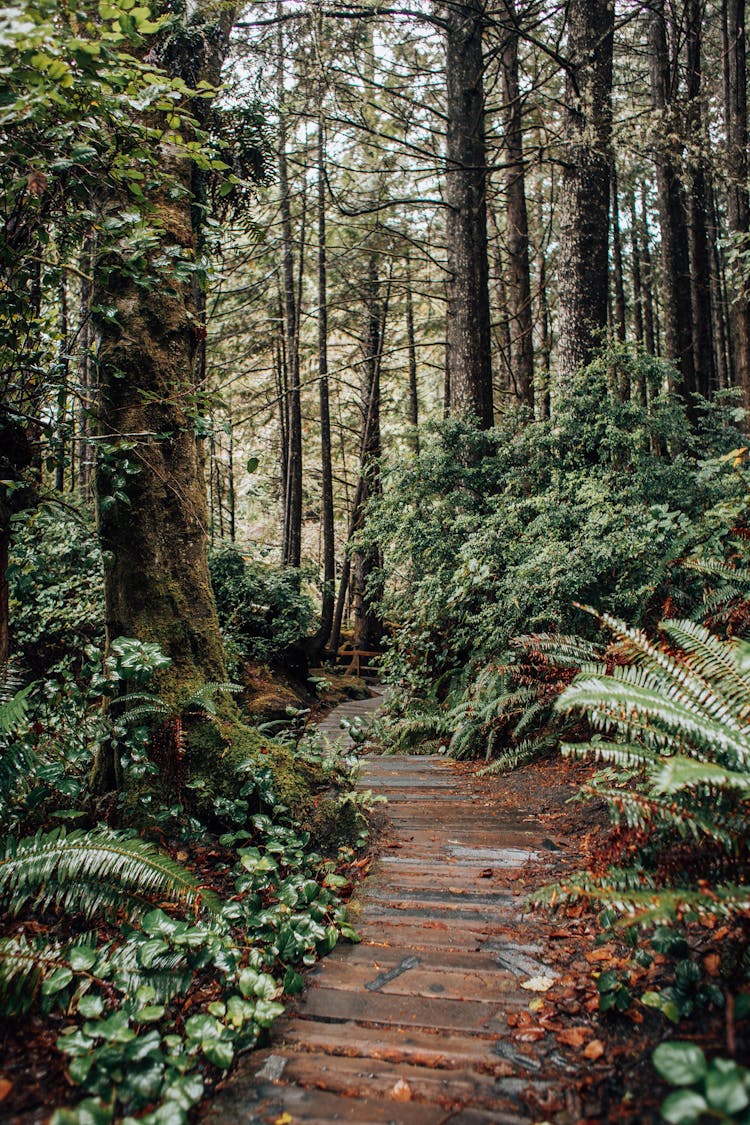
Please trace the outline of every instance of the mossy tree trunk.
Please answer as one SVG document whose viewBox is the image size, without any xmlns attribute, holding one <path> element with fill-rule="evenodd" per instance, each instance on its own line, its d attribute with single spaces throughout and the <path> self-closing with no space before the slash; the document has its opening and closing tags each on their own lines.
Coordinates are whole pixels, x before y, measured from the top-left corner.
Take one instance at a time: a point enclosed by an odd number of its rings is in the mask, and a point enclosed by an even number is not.
<svg viewBox="0 0 750 1125">
<path fill-rule="evenodd" d="M 153 687 L 172 708 L 204 682 L 226 680 L 222 642 L 207 565 L 208 519 L 202 450 L 197 435 L 202 387 L 197 385 L 200 343 L 205 334 L 200 287 L 195 282 L 200 246 L 200 210 L 195 204 L 196 169 L 190 158 L 164 142 L 157 155 L 163 186 L 151 200 L 147 216 L 156 234 L 144 270 L 134 271 L 130 247 L 110 247 L 96 262 L 92 300 L 98 386 L 96 496 L 98 529 L 105 562 L 105 603 L 107 644 L 120 635 L 157 643 L 173 664 L 158 675 Z M 191 83 L 218 80 L 232 22 L 229 6 L 196 6 L 182 39 L 162 44 L 161 54 L 172 73 Z M 104 793 L 120 785 L 115 749 L 110 746 L 100 753 L 92 781 L 94 792 Z M 106 209 L 114 214 L 123 209 L 126 201 L 112 196 Z"/>
</svg>

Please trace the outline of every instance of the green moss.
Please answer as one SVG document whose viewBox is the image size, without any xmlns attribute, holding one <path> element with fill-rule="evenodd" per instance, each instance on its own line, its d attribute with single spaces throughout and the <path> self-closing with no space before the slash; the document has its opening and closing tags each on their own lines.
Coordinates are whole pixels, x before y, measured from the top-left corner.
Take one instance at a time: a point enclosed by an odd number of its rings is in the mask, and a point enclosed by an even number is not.
<svg viewBox="0 0 750 1125">
<path fill-rule="evenodd" d="M 349 803 L 342 804 L 335 796 L 326 795 L 317 801 L 312 815 L 306 827 L 310 833 L 313 846 L 324 855 L 335 856 L 340 846 L 354 846 L 361 831 L 361 823 L 354 806 Z"/>
<path fill-rule="evenodd" d="M 200 815 L 211 817 L 216 797 L 235 798 L 240 786 L 236 769 L 248 760 L 260 767 L 270 768 L 273 779 L 273 790 L 278 801 L 287 807 L 292 818 L 304 824 L 314 810 L 315 796 L 327 783 L 321 770 L 296 758 L 292 747 L 269 739 L 255 729 L 239 722 L 216 724 L 203 721 L 188 729 L 186 744 L 186 761 L 188 781 L 200 783 L 200 788 L 191 790 L 195 795 L 195 811 Z"/>
</svg>

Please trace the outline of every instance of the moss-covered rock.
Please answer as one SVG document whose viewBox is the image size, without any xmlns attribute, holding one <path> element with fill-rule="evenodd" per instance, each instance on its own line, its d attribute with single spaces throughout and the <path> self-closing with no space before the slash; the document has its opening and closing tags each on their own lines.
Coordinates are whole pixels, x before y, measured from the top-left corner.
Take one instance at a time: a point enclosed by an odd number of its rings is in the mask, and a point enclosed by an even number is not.
<svg viewBox="0 0 750 1125">
<path fill-rule="evenodd" d="M 204 819 L 215 819 L 216 798 L 235 799 L 243 783 L 238 768 L 248 760 L 259 768 L 269 768 L 273 779 L 273 792 L 277 800 L 287 808 L 291 816 L 302 823 L 313 814 L 315 794 L 328 785 L 322 769 L 296 757 L 293 747 L 268 738 L 256 729 L 241 722 L 214 723 L 203 720 L 188 728 L 185 745 L 185 765 L 194 811 Z"/>
</svg>

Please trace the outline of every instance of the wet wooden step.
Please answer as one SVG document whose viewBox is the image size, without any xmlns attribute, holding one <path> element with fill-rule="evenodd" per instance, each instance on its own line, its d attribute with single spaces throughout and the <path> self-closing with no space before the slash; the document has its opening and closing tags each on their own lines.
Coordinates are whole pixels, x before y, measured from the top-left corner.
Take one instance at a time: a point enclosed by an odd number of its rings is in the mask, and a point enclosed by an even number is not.
<svg viewBox="0 0 750 1125">
<path fill-rule="evenodd" d="M 212 1125 L 273 1124 L 280 1119 L 299 1125 L 345 1122 L 375 1125 L 527 1125 L 542 1118 L 525 1110 L 525 1090 L 533 1106 L 552 1092 L 539 1076 L 555 1074 L 554 1040 L 526 1045 L 513 1040 L 506 1016 L 528 1006 L 534 996 L 520 987 L 526 977 L 550 973 L 532 940 L 523 938 L 523 896 L 512 892 L 523 866 L 548 854 L 541 826 L 494 808 L 491 784 L 480 791 L 469 774 L 444 757 L 365 757 L 359 785 L 387 796 L 389 822 L 378 857 L 351 907 L 351 919 L 362 940 L 359 945 L 342 945 L 307 974 L 307 987 L 272 1029 L 269 1048 L 246 1057 L 216 1096 L 205 1120 Z M 348 705 L 325 720 L 326 735 L 356 709 Z M 367 702 L 370 716 L 380 704 Z"/>
</svg>

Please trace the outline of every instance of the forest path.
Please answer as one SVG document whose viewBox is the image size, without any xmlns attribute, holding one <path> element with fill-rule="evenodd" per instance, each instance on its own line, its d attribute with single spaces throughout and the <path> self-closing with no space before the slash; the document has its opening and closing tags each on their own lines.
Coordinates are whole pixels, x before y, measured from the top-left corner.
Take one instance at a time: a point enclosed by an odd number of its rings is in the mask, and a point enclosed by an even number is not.
<svg viewBox="0 0 750 1125">
<path fill-rule="evenodd" d="M 440 756 L 364 757 L 359 785 L 386 796 L 389 825 L 377 859 L 353 900 L 351 914 L 362 943 L 342 943 L 307 975 L 307 987 L 272 1029 L 270 1047 L 250 1054 L 215 1099 L 205 1119 L 211 1125 L 245 1122 L 281 1125 L 342 1122 L 416 1125 L 515 1125 L 544 1119 L 542 1108 L 560 1089 L 553 1090 L 547 1076 L 564 1064 L 552 1042 L 523 1043 L 511 1038 L 506 1015 L 526 1009 L 535 996 L 520 983 L 553 975 L 521 922 L 522 902 L 512 880 L 549 845 L 540 822 L 504 811 L 492 798 L 503 780 L 477 778 L 470 770 Z M 345 704 L 324 721 L 325 732 L 335 736 L 341 717 L 350 717 L 358 705 Z M 365 709 L 375 713 L 377 701 Z"/>
</svg>

